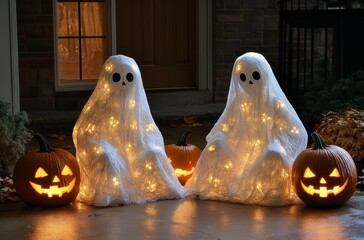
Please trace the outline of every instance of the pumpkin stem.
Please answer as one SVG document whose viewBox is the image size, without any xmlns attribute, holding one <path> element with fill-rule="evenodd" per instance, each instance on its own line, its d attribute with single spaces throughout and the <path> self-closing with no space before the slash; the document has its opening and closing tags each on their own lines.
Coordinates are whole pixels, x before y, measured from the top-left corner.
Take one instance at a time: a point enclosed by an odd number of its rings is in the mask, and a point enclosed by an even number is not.
<svg viewBox="0 0 364 240">
<path fill-rule="evenodd" d="M 187 146 L 186 139 L 188 135 L 192 132 L 190 129 L 185 130 L 182 134 L 181 134 L 179 139 L 176 145 L 179 146 Z"/>
<path fill-rule="evenodd" d="M 319 133 L 315 132 L 314 131 L 311 135 L 314 145 L 313 150 L 321 149 L 325 149 L 327 146 L 328 148 L 328 146 L 320 135 Z"/>
<path fill-rule="evenodd" d="M 40 152 L 49 152 L 53 151 L 45 137 L 38 133 L 36 133 L 35 132 L 34 137 L 38 142 L 40 148 Z"/>
</svg>

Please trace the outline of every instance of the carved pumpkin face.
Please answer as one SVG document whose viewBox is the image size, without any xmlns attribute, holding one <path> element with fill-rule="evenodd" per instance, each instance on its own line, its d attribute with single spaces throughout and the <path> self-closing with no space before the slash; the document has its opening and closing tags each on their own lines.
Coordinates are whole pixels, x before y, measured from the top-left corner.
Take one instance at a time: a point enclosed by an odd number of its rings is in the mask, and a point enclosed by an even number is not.
<svg viewBox="0 0 364 240">
<path fill-rule="evenodd" d="M 320 136 L 316 132 L 312 136 L 314 139 L 314 148 L 304 150 L 295 160 L 292 170 L 292 179 L 296 192 L 300 199 L 309 205 L 316 206 L 334 206 L 342 204 L 348 200 L 353 194 L 355 190 L 357 174 L 354 162 L 348 153 L 343 149 L 339 147 L 331 145 L 330 146 L 326 145 Z"/>
<path fill-rule="evenodd" d="M 46 206 L 58 206 L 67 204 L 75 200 L 79 190 L 80 178 L 80 172 L 77 160 L 75 158 L 72 154 L 65 150 L 61 149 L 51 149 L 43 136 L 35 135 L 40 144 L 40 150 L 32 150 L 26 153 L 23 157 L 19 159 L 15 167 L 13 176 L 16 190 L 22 200 L 33 205 Z"/>
<path fill-rule="evenodd" d="M 174 169 L 177 177 L 180 183 L 184 185 L 188 179 L 192 176 L 197 162 L 201 154 L 201 149 L 194 145 L 186 143 L 186 138 L 192 131 L 188 129 L 181 134 L 180 138 L 176 144 L 170 144 L 165 146 L 165 150 L 170 162 Z"/>
<path fill-rule="evenodd" d="M 40 166 L 35 173 L 34 180 L 29 181 L 30 184 L 37 193 L 42 194 L 46 194 L 50 198 L 54 196 L 62 197 L 63 194 L 71 192 L 75 185 L 76 179 L 71 168 L 67 165 L 65 165 L 59 175 L 54 173 L 49 175 L 45 169 Z"/>
</svg>

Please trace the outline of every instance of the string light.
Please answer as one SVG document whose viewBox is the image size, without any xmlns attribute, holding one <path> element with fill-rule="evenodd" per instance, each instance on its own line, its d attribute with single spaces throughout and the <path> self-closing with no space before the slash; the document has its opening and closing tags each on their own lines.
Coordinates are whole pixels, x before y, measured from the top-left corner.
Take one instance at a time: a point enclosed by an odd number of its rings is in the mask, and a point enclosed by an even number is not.
<svg viewBox="0 0 364 240">
<path fill-rule="evenodd" d="M 147 132 L 151 132 L 154 131 L 154 125 L 151 123 L 147 125 L 146 130 Z"/>
<path fill-rule="evenodd" d="M 104 151 L 104 149 L 100 146 L 95 146 L 93 149 L 96 154 L 102 154 Z"/>
<path fill-rule="evenodd" d="M 231 170 L 233 166 L 232 162 L 231 161 L 227 161 L 224 166 L 226 170 Z"/>
<path fill-rule="evenodd" d="M 227 132 L 229 129 L 228 125 L 226 124 L 222 124 L 222 130 L 223 132 Z"/>
<path fill-rule="evenodd" d="M 281 109 L 285 107 L 285 103 L 281 102 L 283 101 L 278 100 L 277 105 L 277 109 Z"/>
<path fill-rule="evenodd" d="M 147 191 L 148 190 L 150 192 L 155 192 L 157 185 L 156 183 L 152 181 L 148 181 Z"/>
<path fill-rule="evenodd" d="M 106 64 L 105 69 L 106 72 L 111 72 L 113 69 L 113 64 L 110 62 Z"/>
<path fill-rule="evenodd" d="M 131 143 L 127 143 L 126 146 L 126 151 L 129 152 L 132 150 L 132 144 Z"/>
<path fill-rule="evenodd" d="M 96 125 L 92 123 L 89 123 L 86 127 L 85 131 L 89 133 L 90 134 L 91 134 L 95 131 L 96 127 Z"/>
<path fill-rule="evenodd" d="M 119 184 L 119 182 L 115 176 L 113 179 L 114 186 L 118 186 Z"/>
<path fill-rule="evenodd" d="M 291 133 L 299 134 L 299 131 L 297 127 L 293 127 L 291 130 Z"/>
<path fill-rule="evenodd" d="M 103 86 L 104 91 L 109 92 L 110 92 L 110 88 L 109 84 L 105 83 Z"/>
<path fill-rule="evenodd" d="M 263 113 L 261 119 L 262 119 L 262 123 L 266 123 L 266 122 L 271 120 L 271 117 L 269 116 L 265 113 Z"/>
<path fill-rule="evenodd" d="M 134 99 L 130 99 L 129 102 L 129 109 L 134 109 L 134 108 L 136 105 L 136 103 Z"/>
<path fill-rule="evenodd" d="M 147 163 L 146 163 L 145 167 L 147 168 L 145 169 L 152 170 L 153 169 L 152 164 L 153 163 L 149 162 Z"/>
<path fill-rule="evenodd" d="M 213 152 L 211 151 L 215 151 L 216 147 L 215 149 L 215 145 L 211 145 L 208 147 L 208 151 Z"/>
<path fill-rule="evenodd" d="M 134 119 L 130 125 L 130 129 L 133 130 L 137 130 L 138 129 L 137 125 L 137 121 L 135 120 Z"/>
<path fill-rule="evenodd" d="M 120 122 L 116 119 L 115 118 L 114 116 L 111 116 L 109 120 L 109 125 L 110 123 L 111 127 L 115 128 L 119 123 Z"/>
<path fill-rule="evenodd" d="M 241 104 L 241 108 L 242 112 L 246 112 L 248 108 L 248 104 L 246 102 Z"/>
</svg>

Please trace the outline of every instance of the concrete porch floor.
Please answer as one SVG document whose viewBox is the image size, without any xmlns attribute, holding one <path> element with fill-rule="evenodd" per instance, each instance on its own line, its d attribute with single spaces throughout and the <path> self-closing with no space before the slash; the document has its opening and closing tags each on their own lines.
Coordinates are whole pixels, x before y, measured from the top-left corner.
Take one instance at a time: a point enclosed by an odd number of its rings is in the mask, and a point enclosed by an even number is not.
<svg viewBox="0 0 364 240">
<path fill-rule="evenodd" d="M 160 201 L 153 203 L 107 208 L 94 208 L 77 202 L 65 207 L 53 208 L 36 208 L 27 206 L 21 202 L 0 204 L 0 238 L 6 240 L 14 239 L 49 240 L 66 239 L 180 239 L 297 239 L 364 239 L 364 196 L 354 196 L 343 207 L 332 209 L 316 209 L 307 207 L 303 204 L 285 207 L 275 208 L 237 204 L 214 201 L 203 201 L 190 197 L 186 199 Z"/>
<path fill-rule="evenodd" d="M 364 239 L 364 195 L 354 195 L 346 204 L 340 207 L 331 209 L 317 209 L 308 207 L 303 204 L 277 208 L 247 205 L 213 201 L 204 201 L 191 197 L 184 199 L 160 201 L 146 204 L 104 208 L 96 208 L 75 202 L 67 206 L 56 208 L 43 208 L 27 206 L 24 202 L 7 202 L 0 205 L 0 240 L 22 239 L 41 240 L 49 239 L 53 240 L 60 239 L 175 239 L 295 239 Z M 51 146 L 65 148 L 74 154 L 75 151 L 71 137 L 71 131 L 65 131 L 61 128 L 52 128 L 44 132 L 48 138 Z M 193 127 L 192 132 L 187 141 L 202 148 L 206 145 L 205 137 L 213 125 L 207 125 L 199 127 Z M 179 135 L 185 128 L 178 124 L 172 126 L 168 124 L 159 126 L 164 138 L 165 144 L 175 143 Z M 28 145 L 28 149 L 37 148 L 36 143 L 33 139 Z M 62 135 L 62 139 L 50 137 L 49 133 Z"/>
</svg>

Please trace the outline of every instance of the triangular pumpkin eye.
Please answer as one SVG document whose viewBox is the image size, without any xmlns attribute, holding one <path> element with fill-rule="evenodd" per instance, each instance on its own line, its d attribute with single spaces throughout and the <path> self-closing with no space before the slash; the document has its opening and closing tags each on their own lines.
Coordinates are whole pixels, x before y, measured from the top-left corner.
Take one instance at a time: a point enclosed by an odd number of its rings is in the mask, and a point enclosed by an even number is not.
<svg viewBox="0 0 364 240">
<path fill-rule="evenodd" d="M 317 176 L 311 171 L 309 167 L 307 167 L 304 173 L 304 178 L 312 178 Z"/>
<path fill-rule="evenodd" d="M 35 178 L 40 178 L 48 176 L 48 175 L 44 169 L 40 167 L 39 167 L 35 174 Z"/>
<path fill-rule="evenodd" d="M 340 173 L 339 172 L 336 167 L 329 176 L 332 177 L 341 177 Z"/>
<path fill-rule="evenodd" d="M 63 169 L 61 174 L 64 175 L 73 175 L 73 173 L 71 169 L 70 169 L 68 165 L 66 165 Z"/>
</svg>

